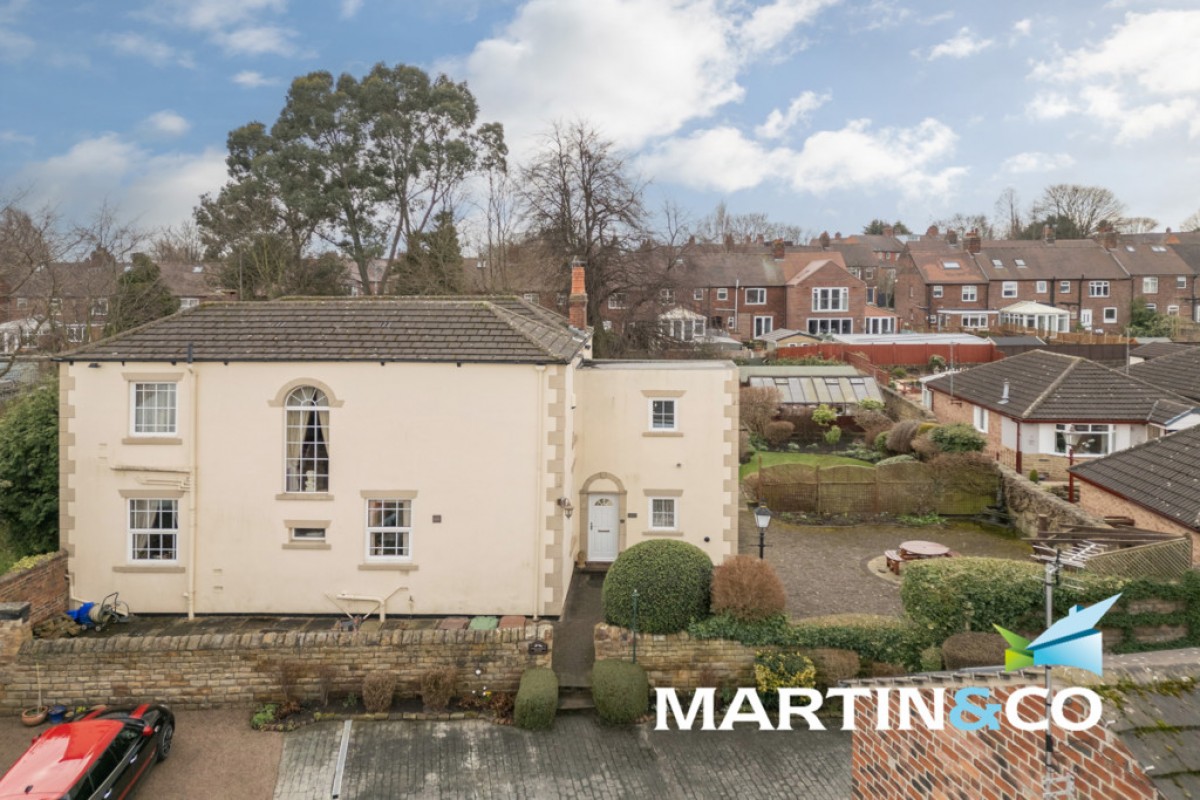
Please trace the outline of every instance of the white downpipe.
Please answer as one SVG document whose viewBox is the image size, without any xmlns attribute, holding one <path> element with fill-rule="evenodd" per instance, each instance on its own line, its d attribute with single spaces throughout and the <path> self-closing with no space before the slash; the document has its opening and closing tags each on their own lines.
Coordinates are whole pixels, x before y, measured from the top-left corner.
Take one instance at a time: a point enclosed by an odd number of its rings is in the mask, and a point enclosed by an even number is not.
<svg viewBox="0 0 1200 800">
<path fill-rule="evenodd" d="M 191 388 L 191 427 L 189 511 L 189 541 L 187 611 L 189 621 L 194 621 L 195 617 L 197 584 L 198 559 L 198 503 L 197 499 L 198 485 L 198 452 L 199 444 L 198 415 L 198 376 L 193 366 L 189 363 L 187 370 L 190 376 Z"/>
<path fill-rule="evenodd" d="M 543 531 L 544 520 L 543 515 L 545 488 L 545 469 L 544 458 L 546 409 L 545 404 L 545 389 L 546 369 L 545 365 L 535 365 L 535 372 L 537 379 L 537 437 L 534 449 L 535 456 L 536 491 L 534 508 L 535 512 L 534 558 L 532 563 L 534 583 L 533 592 L 534 607 L 532 617 L 535 622 L 540 618 L 542 587 L 543 578 L 542 573 Z"/>
</svg>

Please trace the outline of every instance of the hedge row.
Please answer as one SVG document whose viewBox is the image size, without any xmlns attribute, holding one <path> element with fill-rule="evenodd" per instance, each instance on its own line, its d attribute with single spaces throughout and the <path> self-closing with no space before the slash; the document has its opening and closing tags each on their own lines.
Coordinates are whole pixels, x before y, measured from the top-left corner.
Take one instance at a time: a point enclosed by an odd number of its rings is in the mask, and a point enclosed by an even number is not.
<svg viewBox="0 0 1200 800">
<path fill-rule="evenodd" d="M 1037 564 L 989 558 L 960 558 L 919 561 L 906 565 L 901 595 L 907 613 L 916 625 L 928 631 L 930 640 L 939 641 L 963 631 L 992 631 L 994 623 L 1016 631 L 1040 631 L 1045 627 L 1044 606 L 1043 567 Z M 1061 618 L 1076 604 L 1089 605 L 1119 592 L 1123 595 L 1117 605 L 1103 618 L 1102 627 L 1120 630 L 1126 635 L 1115 651 L 1200 645 L 1200 573 L 1191 570 L 1178 580 L 1134 579 L 1089 574 L 1084 572 L 1073 573 L 1054 590 L 1054 618 Z M 1133 640 L 1132 629 L 1141 625 L 1185 625 L 1188 633 L 1182 640 L 1152 645 L 1140 644 Z M 1181 601 L 1185 607 L 1178 612 L 1132 614 L 1128 612 L 1129 602 L 1148 599 Z"/>
</svg>

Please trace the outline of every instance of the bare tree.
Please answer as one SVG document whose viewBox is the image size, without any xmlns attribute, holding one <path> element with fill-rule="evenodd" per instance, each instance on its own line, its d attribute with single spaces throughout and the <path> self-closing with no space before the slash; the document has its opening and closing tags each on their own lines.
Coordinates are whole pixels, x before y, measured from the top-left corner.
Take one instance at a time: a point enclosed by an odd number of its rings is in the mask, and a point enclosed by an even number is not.
<svg viewBox="0 0 1200 800">
<path fill-rule="evenodd" d="M 1002 191 L 995 204 L 995 214 L 999 231 L 1005 239 L 1018 239 L 1024 226 L 1020 208 L 1019 196 L 1013 187 L 1008 187 Z"/>
<path fill-rule="evenodd" d="M 766 213 L 754 212 L 735 214 L 729 213 L 726 205 L 723 200 L 717 206 L 714 211 L 700 220 L 695 227 L 695 235 L 699 241 L 709 243 L 725 243 L 738 244 L 749 241 L 760 241 L 768 242 L 778 239 L 800 243 L 812 238 L 800 226 L 772 221 Z"/>
<path fill-rule="evenodd" d="M 1197 210 L 1182 222 L 1181 226 L 1181 230 L 1187 232 L 1200 232 L 1200 210 Z"/>
<path fill-rule="evenodd" d="M 1064 218 L 1073 223 L 1080 238 L 1096 234 L 1101 222 L 1116 223 L 1124 213 L 1125 206 L 1108 188 L 1070 184 L 1055 184 L 1045 188 L 1042 194 L 1032 207 L 1032 215 L 1036 218 Z"/>
<path fill-rule="evenodd" d="M 187 221 L 176 226 L 169 226 L 162 228 L 152 236 L 149 245 L 149 254 L 156 262 L 163 263 L 179 262 L 192 263 L 203 261 L 205 246 L 199 229 L 193 221 Z"/>
<path fill-rule="evenodd" d="M 952 230 L 964 234 L 970 231 L 977 231 L 983 239 L 994 239 L 996 232 L 995 227 L 987 215 L 982 213 L 966 214 L 959 212 L 949 217 L 934 221 L 932 225 L 937 226 L 939 230 L 944 232 Z"/>
</svg>

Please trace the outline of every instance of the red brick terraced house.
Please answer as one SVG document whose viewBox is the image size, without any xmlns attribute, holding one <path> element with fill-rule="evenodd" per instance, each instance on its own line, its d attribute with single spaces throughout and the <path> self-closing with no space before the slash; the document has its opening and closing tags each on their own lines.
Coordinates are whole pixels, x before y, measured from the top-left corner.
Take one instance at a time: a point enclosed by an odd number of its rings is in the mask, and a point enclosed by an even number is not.
<svg viewBox="0 0 1200 800">
<path fill-rule="evenodd" d="M 897 266 L 895 293 L 895 311 L 904 329 L 922 331 L 966 331 L 985 330 L 995 325 L 998 313 L 989 300 L 989 281 L 976 262 L 963 248 L 940 239 L 928 238 L 909 243 Z"/>
<path fill-rule="evenodd" d="M 1077 463 L 1125 450 L 1150 439 L 1200 422 L 1195 402 L 1089 360 L 1042 350 L 1034 350 L 927 382 L 930 407 L 941 423 L 968 423 L 986 437 L 986 453 L 1023 474 L 1035 469 L 1044 477 L 1064 481 L 1072 459 Z"/>
<path fill-rule="evenodd" d="M 1108 456 L 1075 466 L 1071 471 L 1076 477 L 1080 504 L 1084 510 L 1098 517 L 1117 516 L 1133 518 L 1135 527 L 1167 532 L 1188 534 L 1193 540 L 1193 564 L 1200 563 L 1200 427 L 1191 427 Z"/>
</svg>

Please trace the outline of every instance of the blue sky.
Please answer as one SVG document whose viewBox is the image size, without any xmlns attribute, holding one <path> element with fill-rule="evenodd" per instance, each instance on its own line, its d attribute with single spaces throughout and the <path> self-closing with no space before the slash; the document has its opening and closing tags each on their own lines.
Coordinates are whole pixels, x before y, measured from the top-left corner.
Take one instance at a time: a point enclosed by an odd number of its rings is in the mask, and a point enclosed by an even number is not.
<svg viewBox="0 0 1200 800">
<path fill-rule="evenodd" d="M 651 186 L 651 204 L 670 197 L 699 219 L 723 199 L 734 212 L 760 211 L 813 232 L 855 232 L 872 217 L 900 218 L 916 230 L 955 212 L 991 214 L 998 194 L 1009 185 L 1028 203 L 1049 183 L 1069 182 L 1108 186 L 1135 213 L 1176 228 L 1200 203 L 1200 12 L 1197 3 L 1129 0 L 983 3 L 870 0 L 158 0 L 152 2 L 0 2 L 0 196 L 24 189 L 29 199 L 55 204 L 66 218 L 83 218 L 105 198 L 148 227 L 186 220 L 199 195 L 223 183 L 226 132 L 251 120 L 274 121 L 292 77 L 317 69 L 363 75 L 378 61 L 413 64 L 467 81 L 482 105 L 481 119 L 502 121 L 517 160 L 554 119 L 585 118 L 620 145 Z"/>
</svg>

